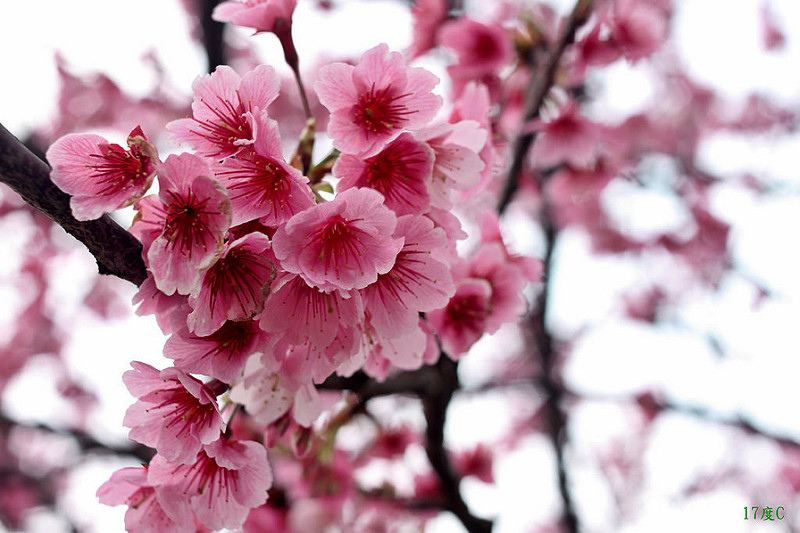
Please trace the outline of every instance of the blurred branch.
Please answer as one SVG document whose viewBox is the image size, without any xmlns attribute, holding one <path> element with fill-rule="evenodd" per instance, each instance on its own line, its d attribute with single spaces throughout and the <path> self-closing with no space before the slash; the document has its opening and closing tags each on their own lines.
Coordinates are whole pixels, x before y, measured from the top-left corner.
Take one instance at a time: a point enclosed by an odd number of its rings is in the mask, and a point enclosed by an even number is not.
<svg viewBox="0 0 800 533">
<path fill-rule="evenodd" d="M 85 245 L 97 261 L 98 269 L 101 274 L 114 275 L 137 285 L 141 284 L 147 276 L 142 254 L 142 246 L 132 235 L 106 215 L 97 220 L 83 222 L 75 220 L 71 212 L 68 195 L 57 188 L 50 180 L 50 168 L 27 148 L 0 124 L 0 182 L 5 183 L 31 205 L 46 215 L 71 235 Z"/>
<path fill-rule="evenodd" d="M 560 60 L 566 48 L 574 42 L 576 31 L 589 17 L 594 0 L 578 0 L 575 6 L 565 21 L 563 32 L 541 67 L 536 69 L 538 54 L 531 54 L 531 61 L 529 66 L 534 78 L 527 95 L 523 121 L 523 125 L 539 116 L 540 110 L 549 91 L 553 84 Z M 510 203 L 519 186 L 519 182 L 526 157 L 537 133 L 532 131 L 518 135 L 514 145 L 512 162 L 507 177 L 506 182 L 498 203 L 497 212 L 502 214 Z"/>
<path fill-rule="evenodd" d="M 214 9 L 221 0 L 200 0 L 200 24 L 202 35 L 202 41 L 206 56 L 207 61 L 208 73 L 213 72 L 217 66 L 227 64 L 224 42 L 224 24 L 216 21 L 211 18 Z"/>
<path fill-rule="evenodd" d="M 592 393 L 582 393 L 570 390 L 565 392 L 572 398 L 587 401 L 607 401 L 628 404 L 637 404 L 642 408 L 652 413 L 669 412 L 680 414 L 701 420 L 738 429 L 750 435 L 756 435 L 773 441 L 783 446 L 800 448 L 800 439 L 794 438 L 771 431 L 754 423 L 751 418 L 740 413 L 735 413 L 728 416 L 713 410 L 705 406 L 691 405 L 668 401 L 649 394 L 632 397 L 617 395 L 608 395 Z"/>
<path fill-rule="evenodd" d="M 71 429 L 58 429 L 42 423 L 25 424 L 10 418 L 0 413 L 0 427 L 5 434 L 15 427 L 30 429 L 56 435 L 72 438 L 83 452 L 97 452 L 106 453 L 118 456 L 130 456 L 147 464 L 155 454 L 155 450 L 141 444 L 135 443 L 125 446 L 117 446 L 101 442 L 83 430 Z"/>
<path fill-rule="evenodd" d="M 412 371 L 401 372 L 389 377 L 384 382 L 379 382 L 360 371 L 347 378 L 332 376 L 318 387 L 322 389 L 335 390 L 349 390 L 356 393 L 362 402 L 376 397 L 397 394 L 408 394 L 418 396 L 422 402 L 424 415 L 426 420 L 426 441 L 425 448 L 428 459 L 441 484 L 443 498 L 442 507 L 455 515 L 470 533 L 490 533 L 493 526 L 492 522 L 472 515 L 460 493 L 460 480 L 454 471 L 444 444 L 444 430 L 447 410 L 454 393 L 460 389 L 456 364 L 445 353 L 441 351 L 438 363 Z"/>
</svg>

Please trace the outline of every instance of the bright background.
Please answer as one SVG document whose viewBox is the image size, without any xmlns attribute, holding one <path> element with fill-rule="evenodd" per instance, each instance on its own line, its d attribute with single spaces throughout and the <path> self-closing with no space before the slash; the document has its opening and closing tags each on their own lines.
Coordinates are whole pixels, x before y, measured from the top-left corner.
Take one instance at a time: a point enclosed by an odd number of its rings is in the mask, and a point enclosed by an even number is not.
<svg viewBox="0 0 800 533">
<path fill-rule="evenodd" d="M 699 291 L 670 311 L 670 326 L 645 325 L 623 318 L 618 297 L 624 288 L 661 278 L 681 283 L 681 275 L 659 256 L 641 259 L 593 256 L 585 235 L 567 230 L 558 241 L 549 322 L 557 338 L 576 340 L 564 372 L 568 387 L 596 400 L 579 402 L 571 414 L 571 472 L 579 513 L 587 531 L 616 531 L 614 506 L 601 473 L 592 465 L 595 455 L 623 439 L 631 421 L 619 399 L 655 389 L 676 405 L 705 406 L 721 418 L 744 417 L 760 428 L 800 440 L 800 386 L 800 275 L 800 135 L 724 135 L 706 140 L 701 151 L 701 167 L 722 177 L 751 173 L 783 192 L 760 198 L 726 183 L 714 188 L 713 212 L 732 225 L 730 247 L 736 266 L 717 293 Z M 170 85 L 189 99 L 192 80 L 205 69 L 202 51 L 188 37 L 188 21 L 178 2 L 155 0 L 121 3 L 96 0 L 0 2 L 0 58 L 4 67 L 0 87 L 0 121 L 20 138 L 53 118 L 58 87 L 53 57 L 59 50 L 73 73 L 104 71 L 132 94 L 147 95 L 156 79 L 142 61 L 143 54 L 154 49 L 167 68 Z M 637 513 L 625 532 L 724 531 L 780 531 L 780 525 L 742 521 L 742 506 L 783 504 L 791 515 L 800 514 L 799 501 L 754 502 L 734 485 L 699 498 L 681 499 L 676 495 L 687 478 L 729 465 L 756 467 L 766 485 L 775 477 L 781 456 L 773 442 L 755 438 L 744 445 L 736 431 L 682 414 L 664 414 L 659 418 L 644 457 L 647 469 L 643 492 L 632 496 Z M 788 36 L 785 49 L 767 54 L 760 45 L 759 0 L 678 0 L 673 29 L 680 59 L 694 78 L 736 101 L 757 90 L 780 102 L 800 103 L 800 6 L 796 0 L 772 0 L 771 5 Z M 76 305 L 88 287 L 95 264 L 83 250 L 78 250 L 52 274 L 59 290 L 53 305 L 70 328 L 66 357 L 76 373 L 98 388 L 103 408 L 94 418 L 96 433 L 108 439 L 125 439 L 122 417 L 131 400 L 119 377 L 133 359 L 165 366 L 160 354 L 164 339 L 151 317 L 102 322 Z M 499 515 L 496 533 L 520 533 L 530 523 L 546 523 L 558 511 L 553 454 L 545 437 L 531 437 L 520 449 L 496 463 L 496 487 L 468 479 L 463 486 L 467 500 L 477 514 Z M 392 1 L 345 1 L 329 16 L 321 16 L 300 0 L 295 20 L 295 36 L 303 65 L 319 54 L 356 54 L 382 41 L 402 50 L 410 40 L 410 18 L 406 7 Z M 603 199 L 619 225 L 636 234 L 685 229 L 685 216 L 669 195 L 617 187 Z M 446 436 L 457 447 L 499 437 L 509 423 L 501 416 L 508 397 L 495 393 L 462 398 L 453 403 Z M 93 492 L 120 464 L 98 459 L 78 467 L 67 505 L 75 521 L 102 532 L 121 531 L 124 509 L 97 505 Z M 651 103 L 653 96 L 649 68 L 616 64 L 600 82 L 606 87 L 593 115 L 613 122 Z M 58 423 L 62 417 L 47 367 L 34 362 L 6 391 L 3 404 L 14 417 Z M 516 340 L 501 336 L 483 339 L 463 364 L 464 383 L 477 383 L 493 351 Z M 536 233 L 511 222 L 504 227 L 517 252 L 541 253 Z M 14 270 L 15 247 L 23 243 L 9 231 L 0 232 L 0 277 Z M 264 62 L 283 69 L 276 39 L 261 34 Z M 59 532 L 60 524 L 44 514 L 31 522 L 32 531 Z M 759 306 L 752 305 L 756 295 L 748 279 L 756 279 L 775 295 Z M 429 531 L 461 531 L 457 521 L 445 515 Z M 675 172 L 668 162 L 654 158 L 646 163 L 656 172 Z M 13 316 L 13 301 L 0 301 L 0 317 Z M 706 340 L 711 336 L 725 350 L 721 357 Z M 409 408 L 402 413 L 422 425 L 421 417 Z M 442 72 L 436 58 L 424 61 L 424 65 Z M 119 284 L 126 301 L 134 288 Z M 565 13 L 570 2 L 554 2 Z M 239 29 L 237 36 L 244 40 L 250 32 Z M 487 3 L 471 2 L 485 11 Z"/>
</svg>

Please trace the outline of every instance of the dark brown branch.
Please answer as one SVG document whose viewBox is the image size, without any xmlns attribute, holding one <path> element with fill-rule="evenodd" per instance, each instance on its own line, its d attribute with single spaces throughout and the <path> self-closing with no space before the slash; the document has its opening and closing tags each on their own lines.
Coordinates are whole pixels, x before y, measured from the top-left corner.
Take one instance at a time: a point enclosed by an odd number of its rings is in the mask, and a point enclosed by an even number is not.
<svg viewBox="0 0 800 533">
<path fill-rule="evenodd" d="M 535 312 L 529 317 L 529 330 L 532 334 L 534 345 L 542 366 L 542 374 L 540 384 L 546 396 L 544 411 L 547 422 L 547 431 L 555 451 L 558 476 L 558 487 L 563 506 L 562 521 L 565 530 L 570 533 L 576 533 L 578 529 L 578 521 L 571 496 L 564 452 L 568 440 L 566 416 L 562 409 L 562 403 L 564 391 L 559 375 L 558 363 L 552 337 L 547 329 L 546 316 L 550 288 L 550 274 L 552 270 L 552 257 L 556 236 L 547 198 L 543 197 L 541 217 L 541 223 L 546 242 L 546 251 L 544 259 L 544 283 L 536 303 Z"/>
<path fill-rule="evenodd" d="M 565 21 L 564 29 L 559 39 L 541 67 L 537 69 L 533 63 L 537 58 L 537 54 L 531 54 L 532 63 L 530 67 L 534 78 L 527 95 L 523 123 L 524 124 L 538 117 L 544 100 L 553 84 L 559 63 L 566 48 L 574 42 L 576 31 L 588 18 L 594 0 L 578 0 L 572 11 Z M 498 204 L 497 211 L 502 214 L 510 203 L 519 186 L 519 182 L 526 157 L 537 133 L 532 132 L 520 133 L 514 144 L 513 156 L 507 179 Z"/>
<path fill-rule="evenodd" d="M 146 269 L 141 255 L 143 247 L 132 235 L 106 215 L 97 220 L 84 222 L 73 219 L 69 204 L 69 196 L 57 188 L 49 179 L 50 168 L 28 149 L 0 124 L 0 182 L 5 183 L 31 205 L 46 215 L 71 235 L 84 244 L 97 261 L 98 269 L 101 274 L 114 275 L 139 286 L 146 278 Z"/>
<path fill-rule="evenodd" d="M 224 24 L 216 21 L 211 18 L 214 9 L 220 0 L 200 0 L 200 24 L 202 36 L 202 43 L 205 51 L 207 62 L 208 72 L 212 72 L 217 66 L 227 64 L 224 42 Z"/>
<path fill-rule="evenodd" d="M 430 367 L 437 369 L 439 376 L 436 387 L 432 389 L 422 398 L 424 415 L 426 420 L 426 453 L 430 463 L 439 478 L 444 498 L 444 507 L 455 515 L 470 533 L 491 533 L 493 525 L 492 521 L 473 516 L 460 494 L 460 479 L 454 471 L 448 454 L 444 446 L 444 431 L 447 409 L 454 393 L 459 387 L 456 363 L 443 354 L 435 367 Z"/>
</svg>

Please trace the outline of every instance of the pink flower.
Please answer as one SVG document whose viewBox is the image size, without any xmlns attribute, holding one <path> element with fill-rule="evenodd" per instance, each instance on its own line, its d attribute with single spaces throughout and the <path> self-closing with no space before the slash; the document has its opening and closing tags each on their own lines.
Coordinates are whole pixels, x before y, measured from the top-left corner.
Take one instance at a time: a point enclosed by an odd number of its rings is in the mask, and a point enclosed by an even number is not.
<svg viewBox="0 0 800 533">
<path fill-rule="evenodd" d="M 433 311 L 427 315 L 428 321 L 439 334 L 444 351 L 451 357 L 456 358 L 461 354 L 467 351 L 483 334 L 486 330 L 488 317 L 491 310 L 491 302 L 492 286 L 484 279 L 465 278 L 457 284 L 456 293 L 445 308 Z"/>
<path fill-rule="evenodd" d="M 403 244 L 402 239 L 392 237 L 396 224 L 395 215 L 383 203 L 383 196 L 374 190 L 363 188 L 343 191 L 332 201 L 314 206 L 292 217 L 285 226 L 279 227 L 273 238 L 273 250 L 283 269 L 301 275 L 307 283 L 324 291 L 360 289 L 374 282 L 379 274 L 384 274 L 390 270 Z"/>
<path fill-rule="evenodd" d="M 125 515 L 125 530 L 131 533 L 161 533 L 167 531 L 178 533 L 196 533 L 193 520 L 183 521 L 174 521 L 165 512 L 156 496 L 154 487 L 148 483 L 147 478 L 148 466 L 123 468 L 113 473 L 110 479 L 100 486 L 97 492 L 97 496 L 102 504 L 113 506 L 124 504 L 129 507 Z"/>
<path fill-rule="evenodd" d="M 280 31 L 279 25 L 290 26 L 293 12 L 296 6 L 297 0 L 245 0 L 241 1 L 225 1 L 216 6 L 211 17 L 220 22 L 229 22 L 239 26 L 253 28 L 260 32 L 271 32 Z"/>
<path fill-rule="evenodd" d="M 272 67 L 262 65 L 241 77 L 229 67 L 222 65 L 209 75 L 198 78 L 193 84 L 194 100 L 192 104 L 193 118 L 180 119 L 169 123 L 167 127 L 176 141 L 189 143 L 199 154 L 219 159 L 236 154 L 244 147 L 252 145 L 257 135 L 257 125 L 255 117 L 262 113 L 277 96 L 280 88 L 280 79 Z"/>
<path fill-rule="evenodd" d="M 308 285 L 300 276 L 283 273 L 275 280 L 272 291 L 265 303 L 265 309 L 260 318 L 260 326 L 264 331 L 281 334 L 286 341 L 292 344 L 302 344 L 308 337 L 314 344 L 324 347 L 329 345 L 338 334 L 340 326 L 354 326 L 363 319 L 363 308 L 360 295 L 355 291 L 345 297 L 338 291 L 326 293 Z"/>
<path fill-rule="evenodd" d="M 268 337 L 261 330 L 255 320 L 241 320 L 237 321 L 228 321 L 220 328 L 209 336 L 200 337 L 189 332 L 187 327 L 178 330 L 168 339 L 164 347 L 164 355 L 174 360 L 176 366 L 186 372 L 197 373 L 215 378 L 226 383 L 231 383 L 240 377 L 249 356 L 253 353 L 263 350 L 268 341 Z"/>
<path fill-rule="evenodd" d="M 359 369 L 355 366 L 362 367 L 366 374 L 380 381 L 384 381 L 393 369 L 414 370 L 422 366 L 427 344 L 427 337 L 425 332 L 418 326 L 412 329 L 392 338 L 383 336 L 376 330 L 371 330 L 369 326 L 364 330 L 360 352 L 354 359 L 356 364 L 346 363 L 337 369 L 337 373 L 344 375 L 349 375 Z"/>
<path fill-rule="evenodd" d="M 772 10 L 769 3 L 765 0 L 760 7 L 761 30 L 762 34 L 762 42 L 765 50 L 770 51 L 778 50 L 785 46 L 786 38 L 782 26 L 775 14 Z"/>
<path fill-rule="evenodd" d="M 560 111 L 557 117 L 550 120 L 532 122 L 530 128 L 542 131 L 542 136 L 535 142 L 531 157 L 537 168 L 548 168 L 564 163 L 577 167 L 586 167 L 591 165 L 598 155 L 599 149 L 598 145 L 602 131 L 600 126 L 581 116 L 577 104 L 570 100 Z"/>
<path fill-rule="evenodd" d="M 389 142 L 397 138 L 404 129 L 417 129 L 429 123 L 441 105 L 441 99 L 430 91 L 439 82 L 437 77 L 424 69 L 407 67 L 400 53 L 390 52 L 386 43 L 366 51 L 357 66 L 337 63 L 323 67 L 320 72 L 320 80 L 314 85 L 320 101 L 331 113 L 328 131 L 335 147 L 344 152 L 368 157 L 378 152 Z"/>
<path fill-rule="evenodd" d="M 412 42 L 407 52 L 409 58 L 414 59 L 424 54 L 436 46 L 436 38 L 438 31 L 441 26 L 447 19 L 447 3 L 443 0 L 417 0 L 412 7 L 413 34 L 412 38 Z"/>
<path fill-rule="evenodd" d="M 152 273 L 148 272 L 148 276 L 142 284 L 132 300 L 133 305 L 140 304 L 136 311 L 136 315 L 141 316 L 154 314 L 158 324 L 164 334 L 167 335 L 174 331 L 174 322 L 171 318 L 174 311 L 184 306 L 188 306 L 186 297 L 175 293 L 171 295 L 166 295 L 157 289 Z M 187 310 L 184 315 L 189 314 Z"/>
<path fill-rule="evenodd" d="M 162 206 L 156 207 L 164 221 L 163 231 L 152 243 L 147 252 L 150 267 L 159 290 L 168 295 L 175 293 L 187 294 L 193 290 L 199 281 L 199 271 L 209 266 L 223 249 L 223 236 L 230 225 L 231 215 L 230 202 L 224 189 L 217 181 L 209 177 L 212 173 L 204 161 L 193 154 L 170 155 L 159 170 L 159 182 L 161 187 L 159 194 Z"/>
<path fill-rule="evenodd" d="M 270 246 L 269 237 L 260 233 L 251 233 L 237 240 L 226 244 L 218 260 L 205 271 L 201 283 L 197 285 L 189 297 L 189 304 L 193 310 L 186 320 L 189 330 L 199 336 L 206 336 L 211 334 L 222 326 L 226 320 L 233 320 L 249 318 L 262 310 L 264 299 L 273 275 L 274 264 L 264 253 Z"/>
<path fill-rule="evenodd" d="M 333 170 L 335 175 L 342 178 L 338 186 L 339 190 L 345 190 L 354 187 L 369 187 L 383 194 L 386 206 L 394 210 L 397 215 L 412 214 L 422 214 L 428 211 L 430 204 L 428 189 L 433 169 L 434 153 L 430 147 L 415 140 L 411 133 L 403 133 L 377 154 L 366 159 L 343 153 L 339 158 Z"/>
<path fill-rule="evenodd" d="M 666 38 L 668 30 L 665 13 L 656 6 L 645 0 L 619 0 L 613 4 L 613 16 L 611 22 L 611 39 L 629 61 L 634 62 L 649 56 L 659 49 Z"/>
<path fill-rule="evenodd" d="M 484 76 L 498 73 L 501 68 L 511 61 L 513 54 L 511 39 L 505 30 L 499 26 L 488 26 L 463 16 L 458 20 L 445 23 L 440 32 L 440 43 L 454 52 L 458 59 L 457 64 L 447 68 L 454 78 L 465 79 L 475 79 Z"/>
<path fill-rule="evenodd" d="M 405 243 L 399 253 L 391 270 L 379 276 L 377 281 L 361 291 L 365 308 L 369 311 L 371 324 L 380 335 L 389 338 L 393 338 L 409 332 L 418 326 L 418 312 L 428 312 L 445 306 L 455 291 L 448 265 L 434 258 L 433 252 L 446 246 L 446 238 L 443 230 L 435 228 L 431 220 L 422 216 L 406 215 L 398 219 L 395 236 L 403 238 Z"/>
<path fill-rule="evenodd" d="M 434 205 L 448 209 L 452 207 L 451 195 L 454 190 L 466 190 L 478 184 L 485 166 L 479 155 L 487 141 L 487 132 L 481 128 L 477 122 L 469 120 L 451 124 L 447 123 L 420 131 L 415 134 L 416 139 L 426 142 L 433 150 L 435 155 L 432 179 L 429 186 L 431 200 Z"/>
<path fill-rule="evenodd" d="M 256 219 L 269 226 L 276 226 L 284 223 L 293 215 L 315 204 L 314 197 L 307 180 L 300 171 L 283 162 L 282 145 L 277 123 L 263 115 L 258 115 L 255 119 L 258 133 L 251 150 L 242 151 L 234 158 L 227 158 L 216 172 L 216 176 L 228 190 L 233 210 L 233 225 Z"/>
<path fill-rule="evenodd" d="M 55 141 L 47 150 L 46 157 L 52 166 L 51 178 L 54 184 L 71 196 L 70 205 L 74 217 L 81 221 L 97 219 L 105 213 L 130 205 L 143 196 L 152 183 L 158 161 L 158 157 L 155 147 L 149 143 L 138 125 L 130 134 L 127 140 L 129 151 L 116 144 L 111 144 L 101 136 L 90 134 L 69 134 Z"/>
<path fill-rule="evenodd" d="M 204 446 L 192 464 L 182 464 L 170 462 L 159 453 L 151 461 L 147 481 L 154 486 L 159 500 L 168 516 L 180 523 L 191 519 L 192 510 L 204 526 L 212 530 L 238 528 L 244 523 L 250 510 L 265 503 L 268 497 L 268 490 L 272 484 L 272 475 L 265 449 L 262 445 L 252 441 L 231 441 L 219 440 L 209 445 Z"/>
<path fill-rule="evenodd" d="M 210 444 L 218 439 L 225 426 L 216 404 L 215 394 L 201 382 L 176 368 L 168 368 L 160 371 L 144 363 L 132 362 L 133 369 L 122 375 L 129 392 L 140 399 L 128 409 L 123 422 L 126 427 L 132 428 L 129 435 L 131 439 L 154 448 L 168 460 L 180 463 L 193 461 L 203 444 Z"/>
</svg>

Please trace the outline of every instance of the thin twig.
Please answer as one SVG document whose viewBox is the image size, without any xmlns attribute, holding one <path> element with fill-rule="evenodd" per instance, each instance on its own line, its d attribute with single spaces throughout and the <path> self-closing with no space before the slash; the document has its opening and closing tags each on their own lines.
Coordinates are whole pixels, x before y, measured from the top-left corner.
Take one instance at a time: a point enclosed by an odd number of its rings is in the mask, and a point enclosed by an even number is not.
<svg viewBox="0 0 800 533">
<path fill-rule="evenodd" d="M 554 82 L 555 75 L 562 56 L 567 46 L 574 42 L 576 31 L 588 18 L 594 0 L 578 0 L 570 15 L 566 18 L 564 29 L 554 48 L 550 51 L 540 72 L 536 69 L 534 64 L 529 65 L 535 77 L 527 95 L 524 116 L 523 125 L 539 116 L 540 110 L 548 93 Z M 508 173 L 506 182 L 498 203 L 497 212 L 502 214 L 510 203 L 519 186 L 519 182 L 525 159 L 536 135 L 534 131 L 519 133 L 515 141 L 512 162 Z M 531 54 L 532 61 L 536 58 L 537 54 Z"/>
</svg>

